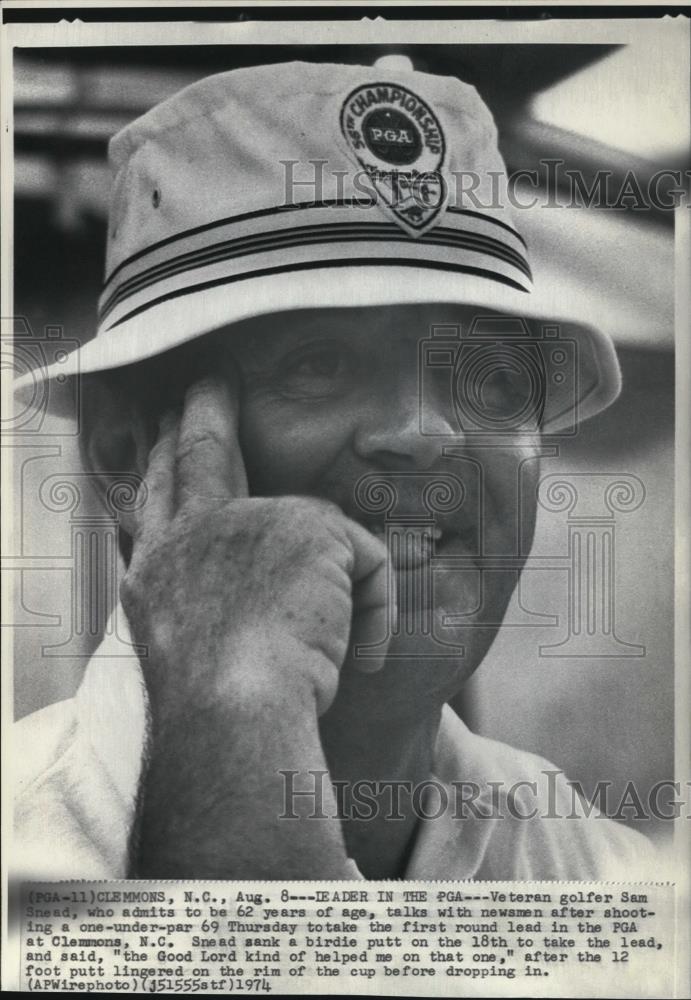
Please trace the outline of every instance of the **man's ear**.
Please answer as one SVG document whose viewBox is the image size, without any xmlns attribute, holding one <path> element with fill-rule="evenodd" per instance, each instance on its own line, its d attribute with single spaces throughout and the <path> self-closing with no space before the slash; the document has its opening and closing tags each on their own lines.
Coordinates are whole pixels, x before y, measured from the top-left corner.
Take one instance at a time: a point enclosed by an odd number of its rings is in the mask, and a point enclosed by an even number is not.
<svg viewBox="0 0 691 1000">
<path fill-rule="evenodd" d="M 156 430 L 154 421 L 134 395 L 126 391 L 122 380 L 111 373 L 104 374 L 96 373 L 82 378 L 82 431 L 80 437 L 80 450 L 85 470 L 92 473 L 97 491 L 102 498 L 120 475 L 135 476 L 137 486 L 146 473 L 149 453 L 156 439 Z M 133 536 L 133 515 L 125 509 L 118 512 L 120 526 L 129 537 Z"/>
</svg>

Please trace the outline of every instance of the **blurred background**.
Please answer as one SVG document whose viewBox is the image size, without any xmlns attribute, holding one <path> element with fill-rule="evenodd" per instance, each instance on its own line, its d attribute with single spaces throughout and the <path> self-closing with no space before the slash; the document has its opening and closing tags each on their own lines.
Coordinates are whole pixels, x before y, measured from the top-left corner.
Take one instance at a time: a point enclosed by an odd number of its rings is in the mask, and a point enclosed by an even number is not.
<svg viewBox="0 0 691 1000">
<path fill-rule="evenodd" d="M 569 578 L 567 554 L 566 515 L 541 510 L 534 552 L 553 558 L 548 569 L 528 570 L 506 619 L 523 624 L 504 631 L 455 707 L 474 730 L 545 756 L 589 788 L 606 779 L 620 792 L 632 780 L 643 799 L 655 782 L 673 777 L 674 352 L 674 214 L 653 207 L 635 208 L 636 197 L 621 200 L 620 208 L 557 208 L 517 222 L 528 241 L 536 280 L 564 283 L 572 306 L 591 318 L 601 315 L 616 341 L 624 376 L 623 396 L 605 415 L 594 419 L 544 463 L 544 474 L 591 472 L 636 475 L 645 490 L 641 506 L 616 518 L 616 633 L 634 655 L 583 657 L 555 656 L 547 649 L 565 638 Z M 509 171 L 531 170 L 540 160 L 559 159 L 590 186 L 599 169 L 611 171 L 610 190 L 619 191 L 631 169 L 643 188 L 657 170 L 687 167 L 682 99 L 670 81 L 665 52 L 610 45 L 535 45 L 399 46 L 237 46 L 15 49 L 15 273 L 15 312 L 29 323 L 17 331 L 27 345 L 60 326 L 66 339 L 83 342 L 93 336 L 97 298 L 102 279 L 109 184 L 106 141 L 119 129 L 158 102 L 203 76 L 241 66 L 297 59 L 370 64 L 386 53 L 406 54 L 417 69 L 456 76 L 476 86 L 494 114 Z M 3 565 L 16 587 L 15 700 L 17 717 L 73 693 L 98 636 L 72 619 L 75 506 L 47 505 L 37 497 L 45 477 L 80 470 L 76 435 L 66 423 L 53 419 L 5 439 L 17 454 L 17 482 L 21 489 L 14 549 Z M 98 530 L 99 510 L 85 488 L 76 511 L 81 524 Z M 650 836 L 665 836 L 664 825 L 628 817 Z"/>
</svg>

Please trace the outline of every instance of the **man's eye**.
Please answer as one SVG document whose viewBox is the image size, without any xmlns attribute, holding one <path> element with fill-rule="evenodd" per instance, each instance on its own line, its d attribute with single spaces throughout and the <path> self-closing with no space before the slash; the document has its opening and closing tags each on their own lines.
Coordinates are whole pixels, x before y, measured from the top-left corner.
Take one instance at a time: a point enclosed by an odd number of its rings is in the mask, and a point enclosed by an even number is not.
<svg viewBox="0 0 691 1000">
<path fill-rule="evenodd" d="M 494 377 L 488 379 L 483 387 L 483 400 L 487 407 L 488 412 L 492 412 L 496 418 L 502 418 L 509 424 L 515 423 L 516 427 L 523 426 L 533 427 L 537 425 L 542 411 L 544 390 L 540 381 L 530 377 L 526 371 L 516 366 L 508 366 L 497 370 Z"/>
<path fill-rule="evenodd" d="M 497 368 L 492 375 L 484 380 L 482 387 L 482 397 L 488 408 L 500 412 L 512 412 L 516 409 L 520 409 L 530 395 L 530 385 L 520 372 L 505 368 Z"/>
<path fill-rule="evenodd" d="M 346 365 L 346 360 L 340 352 L 334 351 L 322 351 L 303 360 L 297 367 L 297 371 L 310 375 L 315 375 L 319 377 L 327 377 L 334 378 L 345 371 Z"/>
<path fill-rule="evenodd" d="M 281 381 L 285 389 L 302 395 L 317 396 L 333 394 L 345 388 L 353 378 L 356 366 L 353 356 L 341 348 L 324 347 L 301 353 L 298 357 L 288 360 Z"/>
</svg>

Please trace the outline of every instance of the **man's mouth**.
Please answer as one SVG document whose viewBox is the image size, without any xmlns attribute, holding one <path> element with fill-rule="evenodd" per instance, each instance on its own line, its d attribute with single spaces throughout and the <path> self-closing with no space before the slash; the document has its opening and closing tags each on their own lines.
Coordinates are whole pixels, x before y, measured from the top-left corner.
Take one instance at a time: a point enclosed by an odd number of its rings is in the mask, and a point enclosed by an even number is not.
<svg viewBox="0 0 691 1000">
<path fill-rule="evenodd" d="M 438 525 L 429 525 L 412 527 L 396 525 L 367 524 L 368 529 L 375 536 L 387 544 L 393 568 L 397 572 L 414 570 L 428 564 L 434 554 L 440 550 L 449 536 Z"/>
</svg>

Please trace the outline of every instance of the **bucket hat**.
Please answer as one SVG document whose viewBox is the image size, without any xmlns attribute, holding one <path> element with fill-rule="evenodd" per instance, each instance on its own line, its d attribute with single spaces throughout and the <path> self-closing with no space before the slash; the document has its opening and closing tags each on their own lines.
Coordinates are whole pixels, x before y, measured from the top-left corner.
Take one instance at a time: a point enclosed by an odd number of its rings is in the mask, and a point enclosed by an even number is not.
<svg viewBox="0 0 691 1000">
<path fill-rule="evenodd" d="M 475 88 L 452 77 L 435 75 L 383 62 L 370 66 L 290 62 L 233 70 L 202 79 L 155 107 L 114 136 L 108 149 L 113 181 L 108 227 L 106 269 L 96 336 L 57 364 L 48 365 L 37 377 L 73 376 L 139 362 L 210 332 L 259 315 L 295 309 L 430 303 L 472 305 L 495 322 L 481 326 L 480 337 L 499 346 L 496 317 L 508 317 L 508 341 L 539 347 L 547 388 L 543 423 L 546 431 L 565 432 L 610 404 L 620 392 L 620 372 L 612 339 L 593 325 L 562 314 L 560 288 L 534 288 L 527 246 L 508 209 L 506 168 L 498 150 L 496 125 Z M 529 322 L 518 329 L 515 317 Z"/>
</svg>

